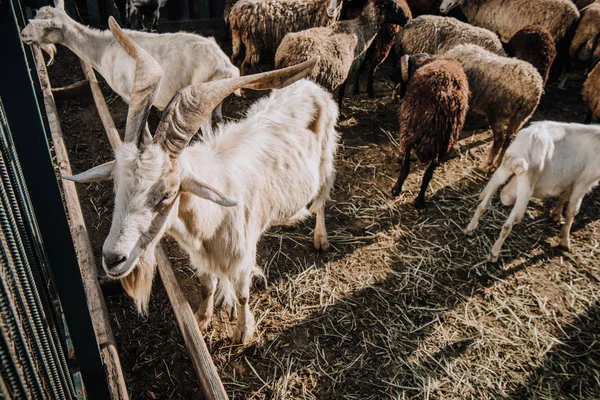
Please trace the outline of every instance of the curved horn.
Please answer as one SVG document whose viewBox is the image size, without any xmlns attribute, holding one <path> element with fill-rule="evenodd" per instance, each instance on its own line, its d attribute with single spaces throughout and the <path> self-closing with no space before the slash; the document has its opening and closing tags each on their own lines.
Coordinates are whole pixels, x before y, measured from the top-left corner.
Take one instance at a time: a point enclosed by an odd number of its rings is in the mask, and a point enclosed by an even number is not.
<svg viewBox="0 0 600 400">
<path fill-rule="evenodd" d="M 400 70 L 403 82 L 408 82 L 409 76 L 409 55 L 405 55 L 401 58 L 400 63 Z"/>
<path fill-rule="evenodd" d="M 177 158 L 198 130 L 204 120 L 210 116 L 214 108 L 230 94 L 239 88 L 247 88 L 257 90 L 278 89 L 289 85 L 306 76 L 320 60 L 318 56 L 297 65 L 273 71 L 240 77 L 225 79 L 189 86 L 179 91 L 171 100 L 165 111 L 157 129 L 154 139 L 172 158 Z"/>
<path fill-rule="evenodd" d="M 136 66 L 134 79 L 129 104 L 124 142 L 136 142 L 139 148 L 143 143 L 144 139 L 143 135 L 150 109 L 157 95 L 164 72 L 160 65 L 153 57 L 134 42 L 119 26 L 112 16 L 109 19 L 109 26 L 113 35 L 126 52 L 130 56 L 135 60 Z"/>
</svg>

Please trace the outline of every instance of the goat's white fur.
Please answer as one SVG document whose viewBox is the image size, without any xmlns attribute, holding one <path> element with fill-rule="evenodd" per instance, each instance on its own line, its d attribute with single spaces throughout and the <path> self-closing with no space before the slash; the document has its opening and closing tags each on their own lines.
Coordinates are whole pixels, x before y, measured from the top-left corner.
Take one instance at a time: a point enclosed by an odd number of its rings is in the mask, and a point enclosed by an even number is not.
<svg viewBox="0 0 600 400">
<path fill-rule="evenodd" d="M 21 36 L 24 42 L 39 44 L 53 59 L 55 50 L 54 44 L 62 44 L 70 49 L 102 75 L 111 88 L 128 103 L 130 97 L 135 70 L 135 62 L 116 41 L 109 30 L 102 31 L 85 26 L 70 18 L 64 10 L 47 6 L 40 9 L 37 14 L 23 30 Z M 125 31 L 133 40 L 155 58 L 165 72 L 160 89 L 152 105 L 161 110 L 165 108 L 175 93 L 188 85 L 239 76 L 239 71 L 220 48 L 214 39 L 184 32 L 159 34 L 133 31 Z M 221 119 L 221 110 L 219 105 L 214 114 L 217 119 Z M 203 125 L 203 132 L 210 127 L 210 121 Z"/>
<path fill-rule="evenodd" d="M 479 219 L 487 207 L 491 199 L 499 187 L 512 177 L 511 181 L 501 191 L 501 200 L 504 205 L 515 205 L 503 226 L 500 236 L 494 245 L 488 258 L 489 261 L 496 262 L 502 245 L 515 223 L 520 222 L 524 215 L 530 198 L 560 197 L 559 203 L 551 212 L 556 221 L 561 221 L 564 204 L 568 202 L 566 221 L 562 229 L 560 245 L 570 250 L 570 232 L 574 217 L 578 213 L 583 197 L 600 181 L 600 126 L 545 121 L 535 123 L 518 133 L 515 140 L 508 149 L 503 163 L 494 174 L 480 196 L 481 201 L 465 233 L 470 234 L 477 228 Z"/>
<path fill-rule="evenodd" d="M 263 232 L 273 225 L 296 223 L 314 212 L 317 217 L 313 243 L 318 250 L 328 246 L 324 217 L 324 207 L 334 180 L 333 159 L 337 148 L 338 134 L 335 129 L 338 113 L 337 105 L 325 90 L 308 80 L 301 80 L 290 86 L 273 92 L 253 105 L 249 110 L 246 119 L 225 125 L 199 142 L 185 149 L 176 161 L 176 196 L 164 221 L 156 221 L 149 203 L 156 204 L 159 199 L 150 199 L 151 193 L 172 172 L 169 157 L 157 144 L 149 145 L 141 154 L 134 143 L 125 143 L 117 150 L 112 175 L 115 181 L 116 197 L 111 230 L 102 251 L 128 254 L 128 261 L 117 271 L 125 276 L 137 262 L 154 253 L 155 244 L 164 232 L 172 236 L 187 251 L 194 266 L 203 279 L 204 298 L 197 314 L 201 327 L 206 327 L 212 315 L 213 296 L 225 304 L 238 300 L 241 305 L 234 337 L 235 342 L 246 342 L 252 334 L 255 322 L 249 309 L 248 298 L 252 276 L 262 274 L 256 265 L 256 246 Z M 232 200 L 227 208 L 195 195 L 194 182 L 204 182 L 212 187 L 217 196 L 229 196 Z M 141 234 L 157 230 L 156 237 L 146 248 L 139 246 Z M 80 182 L 88 171 L 70 179 Z M 312 202 L 310 212 L 304 207 Z M 87 174 L 95 179 L 98 174 Z"/>
</svg>

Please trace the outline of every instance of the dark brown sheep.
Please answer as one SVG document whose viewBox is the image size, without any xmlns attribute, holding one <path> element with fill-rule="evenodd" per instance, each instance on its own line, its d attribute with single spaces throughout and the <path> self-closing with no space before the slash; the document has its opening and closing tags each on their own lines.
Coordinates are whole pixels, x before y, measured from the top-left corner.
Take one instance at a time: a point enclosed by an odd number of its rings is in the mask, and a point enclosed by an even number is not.
<svg viewBox="0 0 600 400">
<path fill-rule="evenodd" d="M 358 94 L 360 91 L 360 76 L 368 65 L 367 92 L 372 99 L 374 95 L 373 83 L 375 74 L 378 68 L 385 62 L 389 55 L 395 56 L 395 53 L 391 52 L 394 47 L 396 34 L 401 30 L 401 26 L 394 24 L 383 24 L 376 38 L 367 51 L 365 58 L 358 71 L 354 84 L 353 94 Z M 410 8 L 407 3 L 407 0 L 394 0 L 406 13 L 408 17 L 408 21 L 412 20 L 412 13 Z M 392 59 L 396 65 L 395 57 Z"/>
<path fill-rule="evenodd" d="M 460 64 L 454 60 L 438 56 L 430 58 L 423 54 L 412 56 L 402 56 L 400 72 L 407 89 L 399 110 L 399 135 L 400 151 L 403 156 L 403 160 L 399 178 L 392 190 L 392 195 L 396 196 L 401 193 L 404 182 L 410 171 L 410 153 L 412 149 L 421 164 L 431 163 L 424 174 L 420 191 L 414 203 L 415 207 L 420 209 L 425 207 L 425 193 L 436 167 L 443 162 L 457 141 L 464 125 L 469 103 L 469 86 L 467 77 Z"/>
<path fill-rule="evenodd" d="M 538 71 L 542 77 L 544 85 L 546 84 L 551 67 L 557 54 L 555 43 L 551 34 L 547 29 L 540 25 L 530 25 L 518 31 L 511 39 L 508 44 L 508 54 L 512 57 L 516 57 L 533 65 Z"/>
</svg>

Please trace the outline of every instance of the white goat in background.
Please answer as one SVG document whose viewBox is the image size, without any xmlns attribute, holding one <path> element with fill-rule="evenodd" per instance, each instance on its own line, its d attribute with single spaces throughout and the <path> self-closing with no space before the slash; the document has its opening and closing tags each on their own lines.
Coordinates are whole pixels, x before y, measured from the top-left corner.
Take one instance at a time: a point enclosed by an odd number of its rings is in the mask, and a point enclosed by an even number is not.
<svg viewBox="0 0 600 400">
<path fill-rule="evenodd" d="M 143 311 L 146 307 L 152 281 L 155 245 L 166 231 L 189 253 L 192 264 L 203 278 L 203 297 L 197 315 L 201 328 L 205 328 L 212 318 L 214 297 L 227 303 L 236 300 L 240 304 L 233 342 L 244 343 L 251 338 L 255 323 L 248 302 L 251 276 L 262 273 L 256 265 L 256 246 L 263 232 L 273 225 L 297 223 L 315 211 L 314 245 L 318 249 L 327 249 L 328 243 L 324 217 L 324 207 L 334 180 L 333 162 L 339 136 L 335 129 L 338 113 L 336 104 L 326 91 L 310 81 L 302 80 L 284 89 L 274 91 L 251 107 L 245 120 L 225 126 L 199 143 L 186 147 L 201 123 L 224 98 L 239 88 L 259 89 L 282 88 L 306 76 L 318 61 L 318 57 L 288 68 L 260 74 L 189 86 L 177 93 L 166 109 L 152 142 L 143 134 L 146 116 L 163 74 L 159 64 L 125 34 L 111 17 L 109 22 L 112 33 L 136 62 L 136 76 L 129 111 L 124 144 L 114 152 L 116 160 L 68 178 L 78 183 L 113 178 L 116 196 L 111 230 L 103 246 L 103 266 L 109 276 L 129 280 L 129 292 Z M 310 212 L 305 206 L 311 202 Z"/>
<path fill-rule="evenodd" d="M 27 44 L 37 44 L 49 54 L 52 62 L 56 51 L 55 44 L 61 44 L 67 47 L 101 74 L 112 89 L 128 103 L 131 96 L 135 70 L 135 61 L 129 57 L 108 30 L 104 31 L 93 29 L 78 23 L 66 14 L 63 2 L 59 1 L 56 8 L 48 6 L 40 8 L 37 14 L 21 32 L 21 38 Z M 226 54 L 222 51 L 213 38 L 208 38 L 184 32 L 159 34 L 131 31 L 126 31 L 132 40 L 150 54 L 166 72 L 160 88 L 152 104 L 160 110 L 164 109 L 178 90 L 190 85 L 239 76 L 239 71 L 230 61 Z M 217 105 L 213 114 L 216 120 L 222 120 L 221 105 Z M 202 127 L 204 132 L 209 132 L 211 119 L 207 118 Z"/>
<path fill-rule="evenodd" d="M 561 222 L 564 205 L 568 202 L 566 221 L 561 232 L 560 246 L 570 250 L 570 231 L 575 216 L 578 212 L 583 198 L 600 180 L 600 126 L 545 121 L 535 123 L 519 132 L 507 151 L 503 162 L 500 167 L 494 174 L 480 196 L 481 201 L 469 225 L 465 230 L 465 234 L 472 234 L 477 227 L 479 220 L 499 186 L 505 183 L 510 177 L 514 176 L 501 192 L 501 200 L 504 205 L 515 205 L 503 226 L 500 236 L 494 245 L 488 258 L 492 262 L 497 261 L 502 246 L 514 224 L 522 220 L 530 198 L 561 197 L 551 214 L 557 222 Z"/>
</svg>

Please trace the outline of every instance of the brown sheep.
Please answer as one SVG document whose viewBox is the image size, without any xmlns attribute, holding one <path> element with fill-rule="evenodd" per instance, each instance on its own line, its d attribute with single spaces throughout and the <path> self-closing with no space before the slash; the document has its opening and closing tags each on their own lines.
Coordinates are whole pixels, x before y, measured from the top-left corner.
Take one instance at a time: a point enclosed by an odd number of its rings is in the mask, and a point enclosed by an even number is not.
<svg viewBox="0 0 600 400">
<path fill-rule="evenodd" d="M 421 209 L 425 207 L 425 194 L 436 167 L 445 160 L 457 141 L 464 125 L 469 103 L 469 88 L 468 79 L 460 64 L 454 60 L 438 56 L 431 58 L 423 54 L 412 56 L 405 55 L 401 61 L 400 74 L 407 90 L 399 110 L 399 137 L 400 151 L 403 156 L 402 165 L 398 180 L 392 190 L 392 195 L 397 196 L 401 193 L 404 182 L 410 171 L 410 154 L 412 149 L 421 164 L 430 163 L 423 177 L 420 191 L 414 203 L 415 208 Z"/>
<path fill-rule="evenodd" d="M 364 60 L 359 69 L 356 77 L 354 81 L 353 93 L 357 95 L 360 91 L 360 76 L 366 67 L 369 66 L 368 74 L 367 89 L 368 96 L 374 99 L 374 87 L 373 89 L 374 76 L 377 70 L 386 60 L 391 53 L 393 61 L 395 58 L 395 53 L 391 51 L 394 47 L 396 34 L 401 30 L 401 26 L 394 24 L 384 24 L 381 28 L 376 38 L 369 48 Z M 401 7 L 405 10 L 409 21 L 412 20 L 412 13 L 410 8 L 407 3 L 407 0 L 393 0 Z"/>
<path fill-rule="evenodd" d="M 588 113 L 586 119 L 586 123 L 591 123 L 596 118 L 600 117 L 600 63 L 598 63 L 588 75 L 584 83 L 582 94 L 588 109 Z"/>
<path fill-rule="evenodd" d="M 340 109 L 344 94 L 346 82 L 356 74 L 368 48 L 375 38 L 381 27 L 385 23 L 404 25 L 408 19 L 406 12 L 392 0 L 369 0 L 359 16 L 352 20 L 338 22 L 331 27 L 315 28 L 289 34 L 284 38 L 276 52 L 275 61 L 276 69 L 298 64 L 315 56 L 321 57 L 319 63 L 307 77 L 331 91 L 339 87 L 338 101 Z"/>
<path fill-rule="evenodd" d="M 280 43 L 286 34 L 320 26 L 327 26 L 339 19 L 341 0 L 240 0 L 229 10 L 229 24 L 231 28 L 232 46 L 232 61 L 237 67 L 241 66 L 241 75 L 246 75 L 263 60 L 268 60 L 272 63 L 273 57 Z"/>
<path fill-rule="evenodd" d="M 571 60 L 576 60 L 584 62 L 590 61 L 592 66 L 596 64 L 600 59 L 600 46 L 598 46 L 598 41 L 600 37 L 600 1 L 596 1 L 580 12 L 582 16 L 570 46 L 569 53 Z"/>
<path fill-rule="evenodd" d="M 547 29 L 539 25 L 531 25 L 522 29 L 515 34 L 508 43 L 508 52 L 511 57 L 516 57 L 533 65 L 538 71 L 543 79 L 544 86 L 546 84 L 549 76 L 550 69 L 556 57 L 557 53 L 553 37 Z"/>
</svg>

